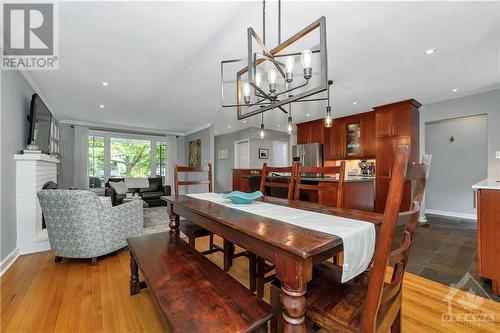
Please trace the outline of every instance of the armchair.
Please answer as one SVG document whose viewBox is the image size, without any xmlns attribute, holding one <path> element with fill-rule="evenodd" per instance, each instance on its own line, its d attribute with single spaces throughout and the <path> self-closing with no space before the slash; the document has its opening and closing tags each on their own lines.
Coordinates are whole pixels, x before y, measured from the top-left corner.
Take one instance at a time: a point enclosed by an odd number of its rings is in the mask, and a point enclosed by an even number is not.
<svg viewBox="0 0 500 333">
<path fill-rule="evenodd" d="M 37 193 L 46 224 L 50 244 L 55 256 L 55 262 L 61 261 L 62 257 L 73 258 L 92 258 L 92 265 L 97 264 L 97 257 L 113 252 L 127 246 L 126 239 L 130 237 L 140 235 L 143 228 L 143 207 L 141 201 L 134 201 L 113 207 L 106 207 L 95 193 L 89 191 L 67 190 L 42 190 Z"/>
</svg>

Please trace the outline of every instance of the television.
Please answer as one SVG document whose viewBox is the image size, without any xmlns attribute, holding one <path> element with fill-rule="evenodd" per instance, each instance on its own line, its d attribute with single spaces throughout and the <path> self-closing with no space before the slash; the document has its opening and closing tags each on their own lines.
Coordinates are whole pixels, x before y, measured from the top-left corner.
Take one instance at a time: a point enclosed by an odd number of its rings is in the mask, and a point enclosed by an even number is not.
<svg viewBox="0 0 500 333">
<path fill-rule="evenodd" d="M 30 113 L 29 117 L 30 125 L 28 141 L 28 144 L 36 144 L 43 153 L 50 154 L 50 132 L 52 119 L 52 115 L 48 108 L 37 94 L 33 94 L 31 102 Z"/>
</svg>

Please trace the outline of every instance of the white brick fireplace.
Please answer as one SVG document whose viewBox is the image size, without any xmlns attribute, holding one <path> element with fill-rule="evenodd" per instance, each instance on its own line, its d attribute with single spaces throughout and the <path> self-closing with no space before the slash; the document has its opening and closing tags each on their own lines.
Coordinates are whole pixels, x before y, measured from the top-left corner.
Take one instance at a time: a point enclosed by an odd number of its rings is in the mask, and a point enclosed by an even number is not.
<svg viewBox="0 0 500 333">
<path fill-rule="evenodd" d="M 42 154 L 15 154 L 16 166 L 16 205 L 17 227 L 17 245 L 20 254 L 25 254 L 49 250 L 50 248 L 46 229 L 42 229 L 42 216 L 41 209 L 36 194 L 46 182 L 51 181 L 57 182 L 57 166 L 59 160 L 48 155 Z"/>
</svg>

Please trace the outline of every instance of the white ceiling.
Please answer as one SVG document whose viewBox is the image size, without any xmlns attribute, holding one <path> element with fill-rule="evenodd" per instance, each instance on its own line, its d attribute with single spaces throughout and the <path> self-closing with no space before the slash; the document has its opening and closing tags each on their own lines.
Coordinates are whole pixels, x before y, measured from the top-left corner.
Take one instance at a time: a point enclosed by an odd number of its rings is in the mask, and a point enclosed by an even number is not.
<svg viewBox="0 0 500 333">
<path fill-rule="evenodd" d="M 261 2 L 60 2 L 59 71 L 32 71 L 30 75 L 59 119 L 99 122 L 108 124 L 184 133 L 207 123 L 214 123 L 217 134 L 234 131 L 246 127 L 259 125 L 260 117 L 255 117 L 244 124 L 236 119 L 235 109 L 220 107 L 220 60 L 246 56 L 246 28 L 252 26 L 260 35 L 262 30 Z M 327 19 L 329 75 L 334 82 L 332 106 L 335 117 L 368 111 L 375 106 L 410 98 L 429 103 L 494 89 L 500 86 L 500 25 L 499 2 L 320 2 L 299 1 L 282 3 L 282 35 L 284 40 L 322 15 Z M 295 106 L 294 120 L 298 122 L 319 117 L 324 111 L 325 102 Z M 277 42 L 277 2 L 268 2 L 267 7 L 267 44 L 272 47 Z M 276 110 L 266 113 L 266 127 L 281 130 L 286 122 L 285 114 Z M 437 52 L 430 56 L 423 55 L 426 48 L 437 48 Z M 111 84 L 103 88 L 102 80 Z M 459 88 L 458 92 L 452 93 L 451 88 Z"/>
</svg>

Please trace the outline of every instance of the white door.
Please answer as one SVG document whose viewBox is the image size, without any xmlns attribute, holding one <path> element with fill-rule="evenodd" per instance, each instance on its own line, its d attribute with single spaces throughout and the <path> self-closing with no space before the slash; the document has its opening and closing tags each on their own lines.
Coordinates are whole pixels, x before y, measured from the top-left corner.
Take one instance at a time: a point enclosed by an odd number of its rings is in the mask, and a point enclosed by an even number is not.
<svg viewBox="0 0 500 333">
<path fill-rule="evenodd" d="M 432 162 L 426 189 L 425 207 L 427 212 L 432 213 L 470 217 L 475 217 L 475 209 L 473 205 L 473 198 L 472 185 L 487 177 L 487 128 L 486 115 L 480 116 L 467 117 L 429 123 L 425 127 L 425 149 L 426 153 L 432 154 Z"/>
<path fill-rule="evenodd" d="M 288 151 L 289 151 L 287 142 L 273 141 L 273 166 L 278 166 L 276 167 L 284 166 L 288 166 L 289 162 L 288 161 Z"/>
<path fill-rule="evenodd" d="M 238 169 L 250 168 L 250 148 L 249 139 L 245 139 L 243 140 L 235 141 L 235 168 Z"/>
</svg>

